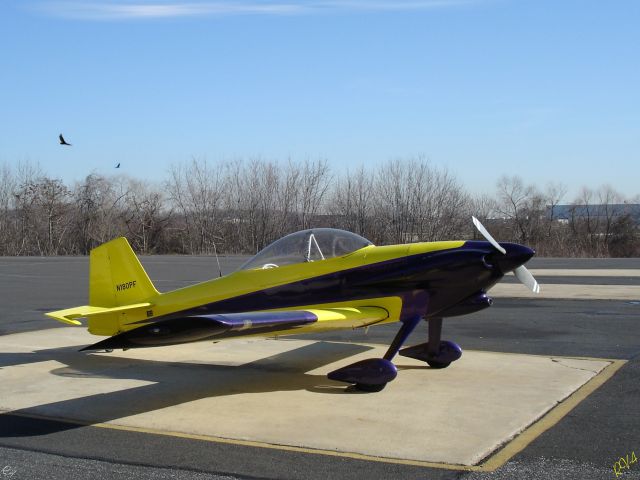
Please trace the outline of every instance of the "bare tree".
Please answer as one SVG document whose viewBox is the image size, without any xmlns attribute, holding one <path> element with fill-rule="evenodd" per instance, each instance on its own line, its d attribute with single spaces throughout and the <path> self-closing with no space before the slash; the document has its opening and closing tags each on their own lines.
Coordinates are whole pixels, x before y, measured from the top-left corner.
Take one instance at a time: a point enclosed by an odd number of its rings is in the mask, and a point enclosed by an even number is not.
<svg viewBox="0 0 640 480">
<path fill-rule="evenodd" d="M 121 177 L 109 178 L 95 174 L 90 174 L 81 182 L 76 183 L 73 192 L 74 214 L 74 224 L 73 241 L 78 252 L 82 254 L 88 254 L 91 249 L 115 237 L 126 233 L 119 220 L 121 210 L 125 208 L 123 203 L 128 191 L 128 183 Z"/>
<path fill-rule="evenodd" d="M 627 213 L 616 218 L 612 226 L 611 235 L 608 246 L 609 255 L 617 257 L 636 257 L 640 256 L 640 242 L 638 238 L 638 228 L 637 224 L 633 219 L 631 215 Z"/>
<path fill-rule="evenodd" d="M 567 192 L 565 185 L 551 182 L 543 191 L 517 177 L 503 177 L 498 181 L 495 198 L 487 195 L 470 196 L 447 169 L 436 167 L 423 157 L 388 161 L 376 168 L 361 167 L 340 177 L 333 178 L 326 160 L 277 162 L 261 158 L 210 163 L 198 158 L 172 166 L 163 188 L 123 176 L 105 177 L 92 173 L 69 189 L 62 181 L 45 175 L 36 164 L 25 163 L 0 168 L 0 255 L 44 255 L 88 253 L 92 248 L 119 235 L 126 235 L 136 250 L 146 253 L 211 253 L 217 251 L 231 253 L 254 253 L 276 239 L 295 230 L 320 226 L 332 226 L 356 232 L 380 244 L 472 237 L 469 215 L 473 214 L 486 222 L 497 238 L 530 245 L 543 255 L 595 256 L 640 254 L 637 215 L 627 203 L 640 203 L 640 195 L 627 201 L 610 186 L 582 189 L 569 210 L 569 218 L 558 218 L 558 208 Z"/>
<path fill-rule="evenodd" d="M 600 215 L 602 218 L 602 223 L 600 241 L 607 249 L 607 254 L 610 240 L 611 240 L 612 231 L 616 218 L 621 216 L 622 213 L 619 208 L 623 201 L 621 195 L 609 185 L 602 185 L 597 192 L 597 197 L 600 208 Z"/>
<path fill-rule="evenodd" d="M 373 223 L 373 204 L 372 206 L 374 177 L 362 166 L 353 173 L 347 172 L 345 177 L 336 181 L 330 195 L 328 210 L 334 217 L 337 227 L 348 230 L 368 238 L 375 238 Z"/>
<path fill-rule="evenodd" d="M 64 238 L 69 226 L 69 219 L 70 207 L 69 200 L 71 193 L 68 188 L 64 185 L 60 179 L 56 179 L 42 178 L 35 186 L 36 203 L 40 209 L 46 220 L 45 248 L 43 253 L 47 255 L 55 255 L 59 254 Z"/>
<path fill-rule="evenodd" d="M 221 238 L 221 212 L 226 186 L 226 180 L 224 176 L 225 164 L 219 164 L 209 165 L 206 160 L 201 160 L 193 158 L 188 165 L 175 165 L 171 167 L 170 172 L 171 177 L 166 184 L 169 199 L 181 215 L 184 222 L 184 226 L 182 238 L 183 249 L 192 253 L 213 253 L 216 248 L 216 239 Z"/>
<path fill-rule="evenodd" d="M 300 175 L 300 191 L 298 197 L 299 228 L 304 229 L 309 228 L 313 220 L 320 210 L 323 205 L 323 201 L 330 182 L 329 168 L 326 160 L 311 161 L 307 159 L 302 164 Z"/>
<path fill-rule="evenodd" d="M 52 179 L 42 174 L 39 167 L 28 164 L 19 164 L 18 173 L 13 182 L 12 188 L 13 204 L 16 222 L 12 232 L 17 242 L 12 251 L 16 254 L 56 255 L 60 253 L 67 253 L 64 242 L 70 221 L 69 190 L 60 179 Z"/>
<path fill-rule="evenodd" d="M 382 243 L 401 243 L 411 241 L 428 241 L 460 234 L 468 222 L 466 215 L 469 209 L 469 198 L 464 190 L 447 170 L 434 168 L 423 157 L 412 160 L 394 160 L 383 165 L 378 171 L 374 187 L 375 193 L 373 199 L 375 222 L 384 229 L 378 240 Z"/>
<path fill-rule="evenodd" d="M 0 255 L 8 255 L 13 254 L 14 242 L 17 235 L 16 226 L 16 202 L 15 193 L 17 189 L 17 181 L 14 172 L 7 164 L 4 164 L 0 170 Z"/>
<path fill-rule="evenodd" d="M 375 243 L 402 243 L 411 240 L 412 221 L 410 209 L 409 189 L 411 165 L 400 160 L 396 160 L 387 163 L 378 170 L 375 181 L 373 202 L 374 208 L 374 216 L 379 237 L 373 239 Z"/>
<path fill-rule="evenodd" d="M 520 243 L 526 244 L 537 242 L 541 235 L 542 220 L 545 209 L 545 200 L 543 195 L 532 185 L 525 186 L 521 178 L 517 176 L 510 177 L 504 176 L 497 181 L 497 201 L 496 210 L 507 222 L 507 227 L 511 232 L 512 238 Z"/>
<path fill-rule="evenodd" d="M 468 212 L 471 199 L 455 178 L 448 170 L 436 168 L 422 162 L 421 167 L 426 170 L 425 175 L 415 176 L 416 181 L 420 183 L 424 193 L 420 196 L 416 194 L 414 198 L 422 198 L 422 208 L 416 205 L 416 210 L 421 212 L 421 216 L 418 220 L 421 224 L 419 239 L 423 241 L 432 241 L 442 239 L 459 237 L 465 231 L 470 223 Z"/>
<path fill-rule="evenodd" d="M 545 237 L 541 238 L 537 247 L 538 253 L 546 256 L 557 255 L 567 255 L 567 233 L 566 225 L 557 218 L 557 210 L 567 192 L 567 188 L 564 184 L 557 182 L 551 182 L 547 184 L 544 195 L 547 214 L 544 218 L 545 228 Z"/>
<path fill-rule="evenodd" d="M 276 224 L 276 231 L 275 235 L 279 237 L 285 234 L 290 233 L 296 229 L 297 221 L 297 201 L 299 193 L 301 180 L 302 170 L 299 164 L 289 159 L 286 166 L 281 170 L 276 193 L 276 210 L 274 220 Z"/>
<path fill-rule="evenodd" d="M 571 230 L 575 250 L 582 256 L 602 256 L 605 254 L 599 248 L 599 244 L 597 236 L 600 226 L 600 220 L 599 216 L 595 210 L 593 201 L 594 193 L 591 188 L 583 187 L 574 201 L 571 206 L 569 224 Z"/>
<path fill-rule="evenodd" d="M 121 210 L 122 218 L 128 230 L 128 236 L 134 249 L 144 254 L 155 253 L 162 250 L 164 227 L 170 221 L 171 212 L 164 209 L 164 199 L 162 193 L 148 184 L 130 178 L 129 182 L 130 186 L 127 190 L 125 198 L 126 209 Z"/>
<path fill-rule="evenodd" d="M 494 197 L 484 193 L 482 194 L 477 194 L 469 198 L 469 210 L 468 218 L 472 215 L 479 219 L 484 225 L 488 225 L 488 221 L 496 216 L 497 203 Z M 482 236 L 477 231 L 475 227 L 471 224 L 468 227 L 471 233 L 472 238 L 477 239 L 482 239 Z"/>
</svg>

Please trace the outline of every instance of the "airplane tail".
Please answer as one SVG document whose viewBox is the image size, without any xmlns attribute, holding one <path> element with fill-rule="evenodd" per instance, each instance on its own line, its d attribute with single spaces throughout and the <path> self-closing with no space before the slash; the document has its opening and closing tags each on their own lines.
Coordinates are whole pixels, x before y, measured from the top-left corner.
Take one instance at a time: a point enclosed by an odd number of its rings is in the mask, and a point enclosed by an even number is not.
<svg viewBox="0 0 640 480">
<path fill-rule="evenodd" d="M 87 318 L 89 332 L 98 335 L 114 335 L 121 331 L 123 326 L 130 321 L 153 316 L 153 303 L 160 294 L 153 285 L 125 237 L 120 237 L 99 246 L 90 252 L 89 299 L 89 305 L 82 306 L 46 313 L 50 317 L 67 324 L 82 325 L 78 318 Z"/>
<path fill-rule="evenodd" d="M 90 258 L 89 305 L 99 307 L 117 307 L 145 302 L 159 294 L 133 251 L 126 238 L 120 237 L 99 246 L 91 251 Z"/>
</svg>

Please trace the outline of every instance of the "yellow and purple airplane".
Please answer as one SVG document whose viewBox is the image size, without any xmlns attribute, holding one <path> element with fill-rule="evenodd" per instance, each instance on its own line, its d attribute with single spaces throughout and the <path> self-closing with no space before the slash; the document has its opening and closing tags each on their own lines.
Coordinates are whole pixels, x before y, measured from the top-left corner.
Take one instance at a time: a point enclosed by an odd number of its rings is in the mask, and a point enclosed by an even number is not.
<svg viewBox="0 0 640 480">
<path fill-rule="evenodd" d="M 443 368 L 461 357 L 462 349 L 453 342 L 441 340 L 442 319 L 472 313 L 490 306 L 493 301 L 486 292 L 508 272 L 514 272 L 520 281 L 538 294 L 539 285 L 523 265 L 536 253 L 531 248 L 517 244 L 496 242 L 476 218 L 473 222 L 487 241 L 445 241 L 376 246 L 361 236 L 342 230 L 323 228 L 304 230 L 286 236 L 266 247 L 234 272 L 225 276 L 165 293 L 158 292 L 125 238 L 117 238 L 92 250 L 90 256 L 89 305 L 47 313 L 49 317 L 73 325 L 82 325 L 78 318 L 87 318 L 89 333 L 109 337 L 82 350 L 107 350 L 171 345 L 199 341 L 212 341 L 248 335 L 275 336 L 358 328 L 400 321 L 400 328 L 384 357 L 364 360 L 331 372 L 328 378 L 352 384 L 359 390 L 379 391 L 398 374 L 392 360 L 397 353 L 424 361 L 434 368 Z M 428 322 L 428 342 L 399 350 L 422 319 Z"/>
</svg>

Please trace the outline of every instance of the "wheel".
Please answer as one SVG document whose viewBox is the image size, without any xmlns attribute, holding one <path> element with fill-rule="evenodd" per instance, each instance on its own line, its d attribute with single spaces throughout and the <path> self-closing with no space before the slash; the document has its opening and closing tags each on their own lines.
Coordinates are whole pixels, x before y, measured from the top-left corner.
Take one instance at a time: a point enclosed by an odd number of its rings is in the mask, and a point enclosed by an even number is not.
<svg viewBox="0 0 640 480">
<path fill-rule="evenodd" d="M 354 385 L 357 390 L 367 392 L 378 392 L 384 389 L 386 385 L 386 383 L 380 384 L 369 384 L 357 383 Z"/>
<path fill-rule="evenodd" d="M 450 362 L 440 362 L 433 360 L 427 360 L 428 365 L 432 368 L 435 369 L 442 369 L 447 367 L 452 363 Z"/>
</svg>

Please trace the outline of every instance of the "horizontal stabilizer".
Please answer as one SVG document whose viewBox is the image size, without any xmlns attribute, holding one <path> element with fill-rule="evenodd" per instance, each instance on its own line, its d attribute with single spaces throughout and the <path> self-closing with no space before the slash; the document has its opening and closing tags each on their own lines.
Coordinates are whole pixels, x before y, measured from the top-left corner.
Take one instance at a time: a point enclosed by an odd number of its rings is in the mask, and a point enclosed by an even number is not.
<svg viewBox="0 0 640 480">
<path fill-rule="evenodd" d="M 61 322 L 73 325 L 81 325 L 80 321 L 76 320 L 76 318 L 84 318 L 100 314 L 121 312 L 150 307 L 152 303 L 139 303 L 134 304 L 108 308 L 92 306 L 84 306 L 74 307 L 62 310 L 46 313 L 46 315 Z"/>
</svg>

